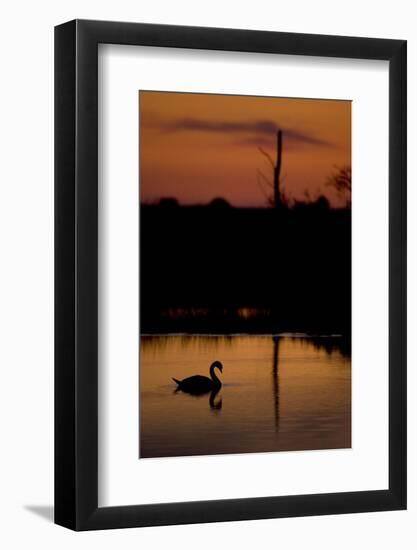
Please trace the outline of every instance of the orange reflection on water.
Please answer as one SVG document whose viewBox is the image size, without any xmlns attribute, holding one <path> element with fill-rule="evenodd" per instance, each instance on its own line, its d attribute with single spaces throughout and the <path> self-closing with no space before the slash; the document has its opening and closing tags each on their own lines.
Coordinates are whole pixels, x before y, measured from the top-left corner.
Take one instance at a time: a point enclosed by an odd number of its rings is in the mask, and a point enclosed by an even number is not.
<svg viewBox="0 0 417 550">
<path fill-rule="evenodd" d="M 140 355 L 140 458 L 149 457 L 320 449 L 347 448 L 351 446 L 351 361 L 337 349 L 337 338 L 332 346 L 321 346 L 320 341 L 305 337 L 237 336 L 168 335 L 164 336 L 142 336 Z M 196 374 L 208 375 L 208 369 L 213 360 L 220 360 L 224 367 L 221 377 L 223 384 L 219 394 L 196 397 L 175 391 L 174 377 L 180 379 Z"/>
</svg>

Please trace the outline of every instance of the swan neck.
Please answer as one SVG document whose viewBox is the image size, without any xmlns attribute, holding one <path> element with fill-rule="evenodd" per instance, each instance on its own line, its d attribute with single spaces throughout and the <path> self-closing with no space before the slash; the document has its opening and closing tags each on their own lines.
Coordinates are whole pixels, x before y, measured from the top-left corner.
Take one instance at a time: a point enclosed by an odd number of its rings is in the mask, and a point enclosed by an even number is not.
<svg viewBox="0 0 417 550">
<path fill-rule="evenodd" d="M 215 372 L 215 370 L 217 367 L 212 365 L 210 368 L 210 375 L 212 379 L 215 383 L 220 384 L 220 380 L 217 376 Z"/>
</svg>

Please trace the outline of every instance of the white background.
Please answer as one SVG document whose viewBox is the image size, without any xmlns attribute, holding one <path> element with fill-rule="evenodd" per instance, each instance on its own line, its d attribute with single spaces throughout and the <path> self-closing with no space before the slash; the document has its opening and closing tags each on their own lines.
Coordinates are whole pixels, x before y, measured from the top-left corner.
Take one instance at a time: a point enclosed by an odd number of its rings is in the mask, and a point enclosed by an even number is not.
<svg viewBox="0 0 417 550">
<path fill-rule="evenodd" d="M 388 133 L 388 75 L 386 62 L 347 60 L 221 52 L 182 51 L 157 48 L 106 45 L 99 48 L 100 170 L 99 239 L 99 504 L 110 506 L 128 504 L 149 503 L 383 489 L 388 487 Z M 138 461 L 138 294 L 139 233 L 138 144 L 138 89 L 171 90 L 174 82 L 175 89 L 197 92 L 318 97 L 352 100 L 352 168 L 354 175 L 352 239 L 353 248 L 352 321 L 352 449 L 308 452 L 252 453 L 230 456 L 181 457 Z M 215 472 L 216 483 L 208 476 L 206 472 Z"/>
<path fill-rule="evenodd" d="M 414 280 L 417 276 L 416 207 L 416 159 L 414 153 L 409 156 L 409 280 L 413 282 L 409 289 L 409 511 L 399 512 L 260 521 L 210 525 L 183 526 L 76 534 L 53 525 L 44 517 L 50 517 L 53 491 L 53 217 L 53 25 L 75 17 L 305 32 L 388 37 L 408 39 L 409 152 L 416 151 L 417 41 L 413 1 L 336 3 L 332 1 L 256 2 L 227 2 L 213 0 L 209 3 L 154 1 L 150 3 L 119 1 L 21 2 L 17 1 L 2 10 L 2 45 L 0 120 L 2 155 L 0 166 L 0 215 L 1 263 L 0 308 L 1 328 L 0 362 L 2 376 L 0 386 L 1 449 L 0 458 L 0 542 L 4 548 L 90 548 L 92 544 L 104 548 L 154 548 L 168 546 L 172 549 L 225 547 L 232 544 L 241 548 L 275 548 L 280 545 L 289 548 L 349 549 L 370 546 L 380 549 L 396 547 L 410 549 L 416 546 L 417 496 L 416 488 L 417 428 L 416 372 L 417 350 L 415 341 L 417 304 Z"/>
</svg>

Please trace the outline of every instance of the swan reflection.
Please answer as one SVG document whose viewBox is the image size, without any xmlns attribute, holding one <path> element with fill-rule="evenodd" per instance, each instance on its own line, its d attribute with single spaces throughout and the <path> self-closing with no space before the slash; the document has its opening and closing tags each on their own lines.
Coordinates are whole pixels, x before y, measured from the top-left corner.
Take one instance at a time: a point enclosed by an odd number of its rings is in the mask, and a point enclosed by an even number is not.
<svg viewBox="0 0 417 550">
<path fill-rule="evenodd" d="M 220 411 L 222 408 L 222 397 L 220 396 L 216 402 L 216 397 L 218 394 L 220 390 L 213 390 L 210 394 L 209 401 L 209 405 L 211 410 L 214 411 Z"/>
</svg>

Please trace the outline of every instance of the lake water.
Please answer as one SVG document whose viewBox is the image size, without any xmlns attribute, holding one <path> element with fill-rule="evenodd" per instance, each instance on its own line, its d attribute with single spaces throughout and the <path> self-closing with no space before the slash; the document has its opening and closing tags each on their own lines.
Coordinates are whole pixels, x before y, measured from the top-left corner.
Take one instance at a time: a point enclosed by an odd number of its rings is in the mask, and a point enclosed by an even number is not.
<svg viewBox="0 0 417 550">
<path fill-rule="evenodd" d="M 346 448 L 351 447 L 351 359 L 344 354 L 339 338 L 312 338 L 292 335 L 273 337 L 269 335 L 208 336 L 196 335 L 141 335 L 140 364 L 140 458 L 228 453 L 265 452 Z M 171 377 L 182 379 L 195 374 L 208 375 L 209 365 L 216 360 L 222 361 L 223 367 L 221 390 L 215 395 L 209 393 L 198 397 L 175 391 L 176 386 Z"/>
</svg>

